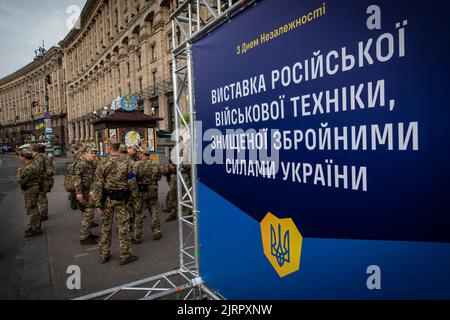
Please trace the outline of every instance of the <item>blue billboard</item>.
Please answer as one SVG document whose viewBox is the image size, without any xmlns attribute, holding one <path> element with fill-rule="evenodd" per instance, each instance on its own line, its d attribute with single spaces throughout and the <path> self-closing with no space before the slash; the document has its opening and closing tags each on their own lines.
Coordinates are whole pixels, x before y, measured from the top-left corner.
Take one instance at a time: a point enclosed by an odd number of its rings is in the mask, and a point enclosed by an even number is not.
<svg viewBox="0 0 450 320">
<path fill-rule="evenodd" d="M 195 100 L 201 138 L 201 162 L 198 167 L 199 183 L 201 270 L 203 279 L 227 299 L 419 299 L 450 298 L 450 198 L 448 194 L 450 153 L 448 93 L 449 85 L 449 29 L 446 24 L 449 6 L 446 1 L 417 2 L 348 0 L 330 1 L 263 0 L 256 3 L 193 45 Z"/>
</svg>

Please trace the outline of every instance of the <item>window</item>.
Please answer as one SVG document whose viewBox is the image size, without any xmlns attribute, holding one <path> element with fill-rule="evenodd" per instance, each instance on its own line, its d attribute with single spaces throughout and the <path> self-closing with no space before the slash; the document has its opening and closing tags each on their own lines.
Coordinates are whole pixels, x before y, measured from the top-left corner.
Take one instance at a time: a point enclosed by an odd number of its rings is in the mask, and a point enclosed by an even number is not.
<svg viewBox="0 0 450 320">
<path fill-rule="evenodd" d="M 152 45 L 151 48 L 151 52 L 152 62 L 156 61 L 156 54 L 155 45 Z"/>
<path fill-rule="evenodd" d="M 156 80 L 157 70 L 154 70 L 152 73 L 152 82 L 155 87 L 156 85 Z"/>
<path fill-rule="evenodd" d="M 168 44 L 168 50 L 172 50 L 173 48 L 172 38 L 172 34 L 170 34 L 172 33 L 168 34 L 168 40 L 167 38 Z"/>
</svg>

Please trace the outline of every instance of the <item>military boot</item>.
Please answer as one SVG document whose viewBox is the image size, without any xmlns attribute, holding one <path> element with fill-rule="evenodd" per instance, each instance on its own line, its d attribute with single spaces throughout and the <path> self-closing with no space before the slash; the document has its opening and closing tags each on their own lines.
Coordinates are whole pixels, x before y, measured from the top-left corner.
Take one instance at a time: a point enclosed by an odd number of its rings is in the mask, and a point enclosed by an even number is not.
<svg viewBox="0 0 450 320">
<path fill-rule="evenodd" d="M 110 255 L 109 255 L 105 257 L 101 257 L 100 260 L 101 263 L 104 264 L 108 263 L 110 261 L 111 257 Z"/>
<path fill-rule="evenodd" d="M 161 239 L 162 238 L 162 234 L 160 233 L 158 233 L 154 235 L 154 240 L 157 241 Z"/>
<path fill-rule="evenodd" d="M 164 221 L 166 222 L 170 222 L 176 220 L 177 220 L 177 214 L 171 213 L 173 214 L 168 215 L 170 216 Z"/>
<path fill-rule="evenodd" d="M 121 266 L 123 266 L 134 262 L 138 260 L 138 257 L 133 255 L 128 256 L 126 259 L 120 261 L 119 264 Z"/>
<path fill-rule="evenodd" d="M 94 245 L 98 243 L 97 240 L 89 238 L 84 239 L 80 240 L 80 244 L 83 245 Z"/>
<path fill-rule="evenodd" d="M 142 244 L 142 240 L 138 240 L 133 237 L 132 239 L 131 237 L 131 243 L 137 245 L 138 245 Z"/>
<path fill-rule="evenodd" d="M 29 229 L 26 229 L 24 234 L 26 239 L 27 238 L 28 238 L 40 235 L 42 234 L 42 231 L 40 230 L 35 230 L 31 228 L 27 228 Z"/>
</svg>

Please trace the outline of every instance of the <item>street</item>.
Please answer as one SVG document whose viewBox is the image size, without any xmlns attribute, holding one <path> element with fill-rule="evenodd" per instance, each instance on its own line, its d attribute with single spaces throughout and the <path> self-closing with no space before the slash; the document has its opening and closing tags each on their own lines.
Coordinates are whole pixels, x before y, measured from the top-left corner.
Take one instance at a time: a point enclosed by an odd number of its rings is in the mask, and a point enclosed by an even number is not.
<svg viewBox="0 0 450 320">
<path fill-rule="evenodd" d="M 148 210 L 145 219 L 143 244 L 132 247 L 133 253 L 139 256 L 139 260 L 131 265 L 119 266 L 118 241 L 115 227 L 113 233 L 111 252 L 112 260 L 104 265 L 99 262 L 98 246 L 81 246 L 79 242 L 80 222 L 80 215 L 78 211 L 73 211 L 68 207 L 67 194 L 63 188 L 64 168 L 71 159 L 57 158 L 55 185 L 48 197 L 49 203 L 49 220 L 43 223 L 42 228 L 43 234 L 26 240 L 23 233 L 28 222 L 21 191 L 16 182 L 16 172 L 21 163 L 16 155 L 0 155 L 0 271 L 0 299 L 71 299 L 166 272 L 178 268 L 179 264 L 178 257 L 178 226 L 176 222 L 164 223 L 168 213 L 160 211 L 162 239 L 158 241 L 153 241 Z M 67 273 L 68 266 L 78 266 L 81 271 L 81 290 L 69 290 L 66 283 L 71 274 Z M 159 200 L 163 205 L 168 186 L 164 178 L 160 181 Z M 101 218 L 96 213 L 95 221 L 101 225 Z M 99 227 L 90 230 L 99 236 Z"/>
</svg>

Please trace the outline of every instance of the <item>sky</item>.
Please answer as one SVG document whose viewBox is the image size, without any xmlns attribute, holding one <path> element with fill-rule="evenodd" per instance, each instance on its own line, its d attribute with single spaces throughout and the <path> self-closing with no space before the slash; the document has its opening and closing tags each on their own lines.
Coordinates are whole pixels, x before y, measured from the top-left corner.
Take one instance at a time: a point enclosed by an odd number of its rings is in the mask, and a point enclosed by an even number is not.
<svg viewBox="0 0 450 320">
<path fill-rule="evenodd" d="M 34 51 L 42 45 L 42 40 L 44 40 L 46 49 L 58 44 L 70 31 L 69 27 L 75 21 L 74 17 L 78 16 L 87 0 L 0 0 L 0 41 L 3 50 L 0 50 L 0 79 L 16 71 L 29 63 L 34 59 L 35 55 Z"/>
</svg>

